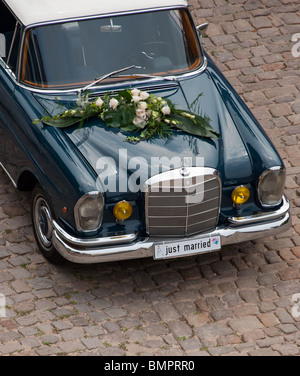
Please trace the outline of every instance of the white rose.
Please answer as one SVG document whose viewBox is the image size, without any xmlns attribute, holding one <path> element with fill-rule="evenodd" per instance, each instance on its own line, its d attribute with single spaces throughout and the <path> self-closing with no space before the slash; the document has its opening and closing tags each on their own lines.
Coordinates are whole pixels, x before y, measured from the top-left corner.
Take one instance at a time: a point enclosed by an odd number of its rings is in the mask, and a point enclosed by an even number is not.
<svg viewBox="0 0 300 376">
<path fill-rule="evenodd" d="M 139 103 L 138 108 L 142 110 L 146 110 L 147 108 L 147 103 L 142 101 L 142 102 Z"/>
<path fill-rule="evenodd" d="M 168 106 L 164 106 L 161 111 L 162 111 L 163 115 L 170 115 L 171 111 L 170 107 L 167 105 Z"/>
<path fill-rule="evenodd" d="M 144 120 L 147 118 L 146 111 L 141 109 L 137 109 L 136 112 L 136 116 Z"/>
<path fill-rule="evenodd" d="M 133 102 L 137 103 L 142 99 L 137 95 L 133 95 L 132 98 Z"/>
<path fill-rule="evenodd" d="M 139 95 L 141 99 L 141 100 L 145 100 L 149 98 L 150 95 L 148 95 L 150 94 L 144 91 L 141 91 Z"/>
<path fill-rule="evenodd" d="M 103 104 L 104 103 L 102 99 L 100 98 L 98 98 L 95 103 L 97 107 L 98 105 L 100 108 Z"/>
<path fill-rule="evenodd" d="M 137 117 L 134 118 L 133 123 L 135 125 L 139 128 L 143 129 L 146 125 L 147 124 L 145 120 L 137 116 Z"/>
<path fill-rule="evenodd" d="M 118 100 L 117 100 L 114 98 L 112 98 L 109 103 L 110 108 L 115 109 L 117 108 L 119 104 Z"/>
<path fill-rule="evenodd" d="M 139 92 L 141 91 L 137 89 L 133 89 L 131 92 L 132 96 L 139 96 L 141 92 Z"/>
</svg>

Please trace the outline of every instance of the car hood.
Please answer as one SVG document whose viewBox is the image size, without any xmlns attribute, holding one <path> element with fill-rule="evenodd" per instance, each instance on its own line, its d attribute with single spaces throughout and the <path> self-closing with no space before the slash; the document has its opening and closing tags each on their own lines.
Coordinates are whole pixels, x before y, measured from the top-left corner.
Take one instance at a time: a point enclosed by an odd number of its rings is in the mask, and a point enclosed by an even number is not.
<svg viewBox="0 0 300 376">
<path fill-rule="evenodd" d="M 120 177 L 119 172 L 123 170 L 130 174 L 138 170 L 143 180 L 159 172 L 170 168 L 170 163 L 177 167 L 181 167 L 183 163 L 195 165 L 202 165 L 218 170 L 225 185 L 235 184 L 241 181 L 249 180 L 252 174 L 251 161 L 248 151 L 208 70 L 206 70 L 197 76 L 180 82 L 168 83 L 162 81 L 160 86 L 156 85 L 145 87 L 142 80 L 139 89 L 146 90 L 152 94 L 170 99 L 176 106 L 184 110 L 191 110 L 190 104 L 197 100 L 196 112 L 200 115 L 209 117 L 211 126 L 222 136 L 218 139 L 209 139 L 197 137 L 181 132 L 174 132 L 171 139 L 157 139 L 139 142 L 135 144 L 123 141 L 129 135 L 114 128 L 109 128 L 99 119 L 92 119 L 81 128 L 74 126 L 63 130 L 66 136 L 70 138 L 76 147 L 88 161 L 95 171 L 100 175 L 105 169 L 107 174 L 111 174 Z M 66 96 L 54 97 L 41 94 L 34 94 L 48 113 L 53 114 L 57 109 L 57 101 L 67 108 L 74 106 L 75 97 Z"/>
</svg>

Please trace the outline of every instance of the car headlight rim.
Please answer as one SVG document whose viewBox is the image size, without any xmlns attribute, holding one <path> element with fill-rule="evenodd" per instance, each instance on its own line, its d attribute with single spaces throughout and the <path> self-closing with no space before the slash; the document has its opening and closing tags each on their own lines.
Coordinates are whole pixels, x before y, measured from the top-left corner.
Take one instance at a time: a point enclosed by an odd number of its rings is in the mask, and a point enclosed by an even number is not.
<svg viewBox="0 0 300 376">
<path fill-rule="evenodd" d="M 77 230 L 83 232 L 93 232 L 99 230 L 102 224 L 104 207 L 104 198 L 101 192 L 97 191 L 92 191 L 94 192 L 89 192 L 81 197 L 77 202 L 74 208 L 75 221 Z"/>
<path fill-rule="evenodd" d="M 282 199 L 284 192 L 286 177 L 286 171 L 285 167 L 281 166 L 274 166 L 264 171 L 261 175 L 259 179 L 258 186 L 258 195 L 259 201 L 262 207 L 266 208 L 270 208 L 278 206 L 282 203 Z M 273 184 L 271 183 L 273 179 Z"/>
</svg>

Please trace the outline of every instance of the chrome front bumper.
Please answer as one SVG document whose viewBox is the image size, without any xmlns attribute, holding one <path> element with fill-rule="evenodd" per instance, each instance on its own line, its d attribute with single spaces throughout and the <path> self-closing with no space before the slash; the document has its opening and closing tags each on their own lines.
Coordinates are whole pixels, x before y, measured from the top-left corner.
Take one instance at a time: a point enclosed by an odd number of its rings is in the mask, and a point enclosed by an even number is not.
<svg viewBox="0 0 300 376">
<path fill-rule="evenodd" d="M 64 258 L 74 263 L 87 264 L 134 259 L 149 257 L 153 257 L 155 245 L 163 242 L 168 243 L 179 241 L 181 239 L 155 238 L 148 237 L 142 241 L 137 241 L 137 234 L 133 234 L 88 240 L 75 238 L 66 233 L 58 224 L 54 222 L 53 242 L 56 249 Z M 190 237 L 187 239 L 191 240 L 211 236 L 211 237 L 220 236 L 222 246 L 243 242 L 265 237 L 273 236 L 286 231 L 292 226 L 289 210 L 290 206 L 287 199 L 283 196 L 283 204 L 279 210 L 267 213 L 258 213 L 255 215 L 247 217 L 235 217 L 229 218 L 229 225 L 217 227 L 213 232 Z"/>
</svg>

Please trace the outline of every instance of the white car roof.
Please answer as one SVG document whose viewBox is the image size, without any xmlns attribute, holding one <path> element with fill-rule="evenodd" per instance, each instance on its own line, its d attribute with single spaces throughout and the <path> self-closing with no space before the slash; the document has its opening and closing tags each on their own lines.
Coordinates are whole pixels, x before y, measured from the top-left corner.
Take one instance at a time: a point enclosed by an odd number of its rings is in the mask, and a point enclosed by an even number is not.
<svg viewBox="0 0 300 376">
<path fill-rule="evenodd" d="M 134 11 L 150 9 L 170 7 L 187 6 L 187 0 L 110 0 L 3 0 L 10 8 L 21 22 L 26 26 L 33 24 L 68 19 L 98 15 L 113 14 L 111 13 Z"/>
</svg>

